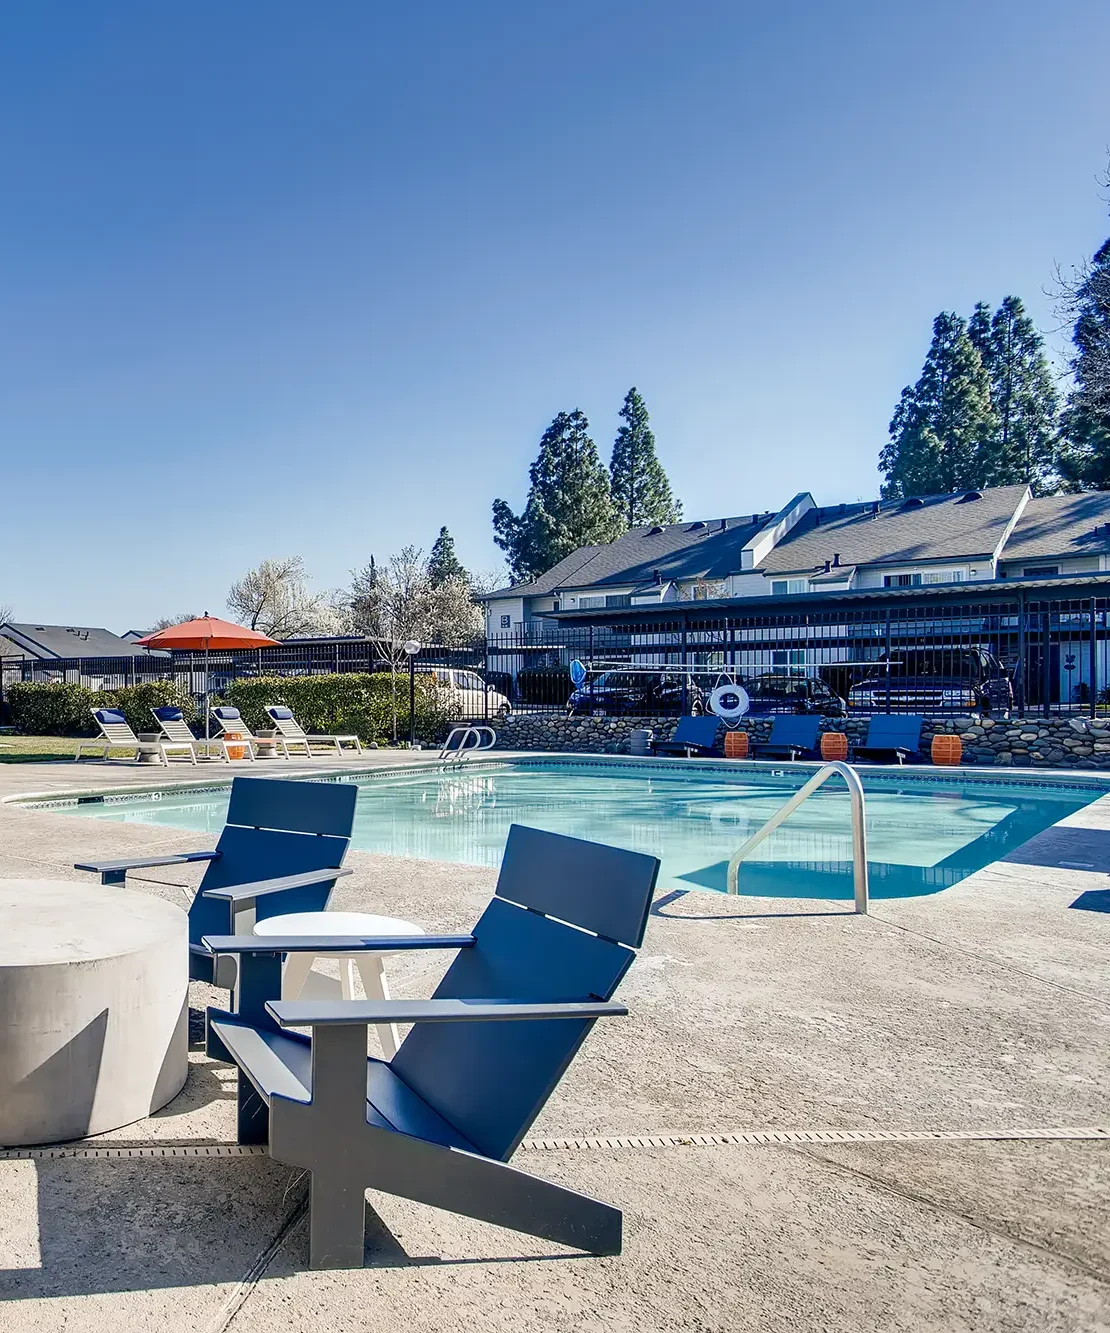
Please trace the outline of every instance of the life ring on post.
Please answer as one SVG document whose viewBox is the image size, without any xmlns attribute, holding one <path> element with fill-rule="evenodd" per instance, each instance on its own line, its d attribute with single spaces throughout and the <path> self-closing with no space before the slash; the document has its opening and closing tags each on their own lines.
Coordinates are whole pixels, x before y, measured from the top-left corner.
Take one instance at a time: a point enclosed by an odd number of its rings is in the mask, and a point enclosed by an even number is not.
<svg viewBox="0 0 1110 1333">
<path fill-rule="evenodd" d="M 728 725 L 734 724 L 750 710 L 750 699 L 748 693 L 742 686 L 732 683 L 725 683 L 714 687 L 709 699 L 709 709 Z"/>
</svg>

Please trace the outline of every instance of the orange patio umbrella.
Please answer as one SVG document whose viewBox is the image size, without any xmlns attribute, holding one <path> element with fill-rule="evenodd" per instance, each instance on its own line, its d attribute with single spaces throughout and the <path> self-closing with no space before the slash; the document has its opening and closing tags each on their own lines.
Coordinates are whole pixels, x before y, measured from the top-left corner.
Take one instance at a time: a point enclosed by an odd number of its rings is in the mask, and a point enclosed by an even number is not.
<svg viewBox="0 0 1110 1333">
<path fill-rule="evenodd" d="M 168 627 L 136 640 L 137 644 L 146 648 L 187 651 L 205 651 L 205 737 L 209 736 L 209 682 L 208 657 L 210 650 L 232 650 L 278 646 L 278 641 L 255 631 L 204 613 L 203 617 Z"/>
</svg>

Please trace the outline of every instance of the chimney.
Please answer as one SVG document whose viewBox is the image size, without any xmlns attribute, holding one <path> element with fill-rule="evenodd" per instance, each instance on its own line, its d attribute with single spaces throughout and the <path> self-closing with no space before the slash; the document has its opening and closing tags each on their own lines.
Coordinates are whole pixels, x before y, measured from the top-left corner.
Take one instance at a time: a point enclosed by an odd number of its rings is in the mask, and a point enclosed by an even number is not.
<svg viewBox="0 0 1110 1333">
<path fill-rule="evenodd" d="M 834 553 L 832 564 L 833 567 L 840 567 L 840 553 Z"/>
</svg>

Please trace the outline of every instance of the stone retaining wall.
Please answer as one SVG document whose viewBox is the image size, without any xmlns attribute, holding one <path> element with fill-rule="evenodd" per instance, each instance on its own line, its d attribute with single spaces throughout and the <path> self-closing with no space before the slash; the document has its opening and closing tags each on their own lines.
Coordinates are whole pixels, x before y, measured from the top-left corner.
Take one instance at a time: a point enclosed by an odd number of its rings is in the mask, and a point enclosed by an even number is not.
<svg viewBox="0 0 1110 1333">
<path fill-rule="evenodd" d="M 963 764 L 1032 767 L 1110 768 L 1110 718 L 1066 717 L 999 720 L 974 716 L 949 716 L 926 719 L 922 735 L 922 753 L 927 756 L 934 733 L 957 733 L 963 741 Z M 550 714 L 516 714 L 496 725 L 500 747 L 512 749 L 593 753 L 629 754 L 631 730 L 650 727 L 657 739 L 668 739 L 677 725 L 678 718 L 621 718 L 569 717 Z M 845 731 L 853 743 L 863 743 L 869 719 L 823 719 L 822 730 Z M 766 739 L 771 729 L 771 718 L 748 720 L 742 727 L 757 741 Z"/>
</svg>

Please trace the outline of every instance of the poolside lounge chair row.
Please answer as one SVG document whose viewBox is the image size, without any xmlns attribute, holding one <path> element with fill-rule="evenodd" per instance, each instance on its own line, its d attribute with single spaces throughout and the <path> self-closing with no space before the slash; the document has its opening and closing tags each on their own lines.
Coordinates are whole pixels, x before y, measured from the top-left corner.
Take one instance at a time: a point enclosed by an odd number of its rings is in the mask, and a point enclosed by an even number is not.
<svg viewBox="0 0 1110 1333">
<path fill-rule="evenodd" d="M 849 758 L 901 764 L 918 756 L 923 720 L 920 716 L 892 714 L 872 716 L 864 744 L 849 748 Z M 774 718 L 768 741 L 752 743 L 749 753 L 754 757 L 793 760 L 820 758 L 820 717 L 815 714 L 778 714 Z M 710 755 L 714 753 L 719 720 L 715 715 L 697 717 L 682 717 L 671 740 L 653 743 L 653 754 L 665 753 Z"/>
<path fill-rule="evenodd" d="M 218 707 L 211 712 L 221 730 L 215 737 L 195 738 L 180 708 L 175 706 L 154 707 L 150 710 L 160 728 L 156 740 L 144 741 L 134 732 L 121 710 L 108 708 L 93 709 L 92 714 L 100 732 L 99 737 L 79 741 L 74 760 L 80 760 L 83 752 L 99 750 L 105 760 L 114 748 L 155 753 L 162 764 L 168 766 L 171 756 L 181 757 L 196 765 L 199 757 L 212 757 L 214 753 L 230 763 L 234 755 L 254 761 L 261 749 L 288 759 L 292 750 L 302 751 L 306 757 L 313 757 L 324 747 L 340 755 L 345 744 L 361 755 L 362 745 L 358 735 L 318 735 L 306 733 L 286 706 L 272 705 L 265 708 L 274 725 L 275 736 L 262 738 L 253 734 L 242 720 L 239 710 L 229 707 Z"/>
</svg>

